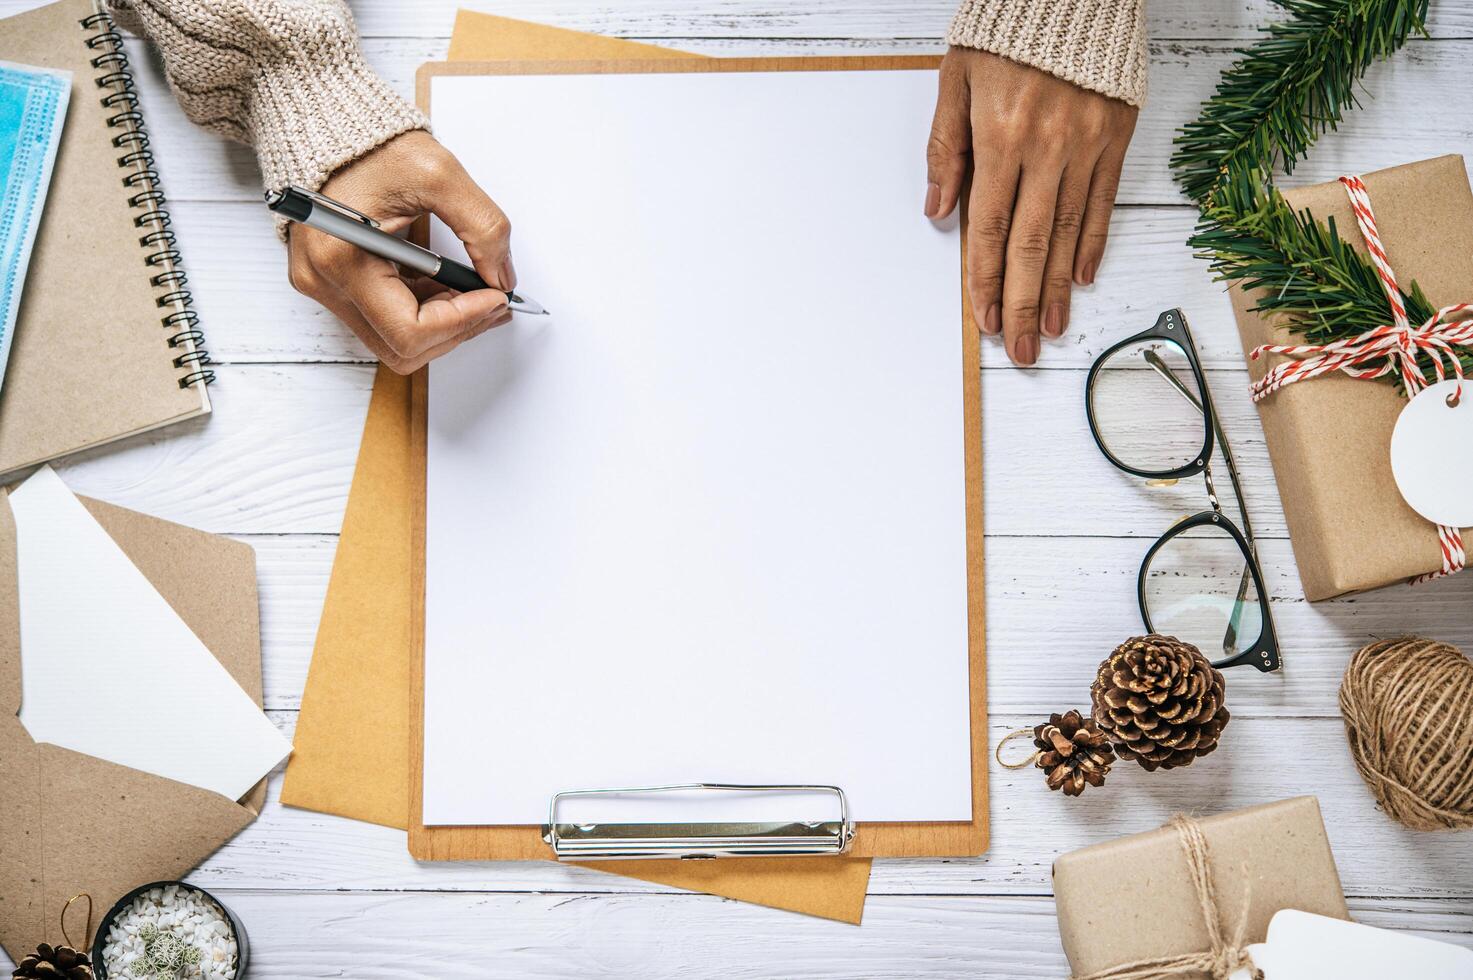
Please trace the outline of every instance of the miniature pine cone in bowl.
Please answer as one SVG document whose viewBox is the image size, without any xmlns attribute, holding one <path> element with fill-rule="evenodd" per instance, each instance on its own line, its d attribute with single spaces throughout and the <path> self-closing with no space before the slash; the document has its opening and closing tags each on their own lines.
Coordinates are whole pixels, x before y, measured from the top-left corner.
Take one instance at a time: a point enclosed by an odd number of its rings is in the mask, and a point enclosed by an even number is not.
<svg viewBox="0 0 1473 980">
<path fill-rule="evenodd" d="M 1080 796 L 1087 785 L 1101 786 L 1115 759 L 1114 751 L 1107 737 L 1092 720 L 1086 719 L 1075 709 L 1064 714 L 1052 713 L 1048 721 L 1033 728 L 1034 742 L 1038 752 L 1034 765 L 1046 773 L 1046 783 L 1051 790 L 1062 790 L 1066 796 Z"/>
<path fill-rule="evenodd" d="M 1224 678 L 1195 646 L 1172 637 L 1152 635 L 1127 639 L 1101 664 L 1091 690 L 1093 721 L 1108 735 L 1121 759 L 1133 759 L 1149 771 L 1185 766 L 1214 750 L 1231 716 L 1224 705 Z"/>
<path fill-rule="evenodd" d="M 35 952 L 24 957 L 15 967 L 12 974 L 12 980 L 93 980 L 94 975 L 86 955 L 68 946 L 53 946 L 42 942 Z"/>
</svg>

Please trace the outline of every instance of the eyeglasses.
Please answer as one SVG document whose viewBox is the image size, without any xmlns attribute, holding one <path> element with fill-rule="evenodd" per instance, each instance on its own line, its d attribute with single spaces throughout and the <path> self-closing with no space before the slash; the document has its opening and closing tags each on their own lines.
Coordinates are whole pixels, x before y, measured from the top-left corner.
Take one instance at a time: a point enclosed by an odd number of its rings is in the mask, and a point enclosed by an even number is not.
<svg viewBox="0 0 1473 980">
<path fill-rule="evenodd" d="M 1199 473 L 1203 476 L 1211 509 L 1183 518 L 1163 534 L 1146 553 L 1138 575 L 1138 602 L 1147 631 L 1171 634 L 1198 647 L 1210 657 L 1223 654 L 1213 665 L 1221 669 L 1250 663 L 1265 673 L 1281 668 L 1281 660 L 1258 557 L 1236 467 L 1220 424 L 1189 327 L 1180 309 L 1163 312 L 1153 327 L 1118 343 L 1100 355 L 1088 372 L 1086 406 L 1092 436 L 1106 458 L 1122 471 L 1144 478 L 1149 486 L 1168 486 Z M 1216 492 L 1211 463 L 1214 446 L 1220 447 L 1237 501 L 1242 529 L 1224 511 Z"/>
</svg>

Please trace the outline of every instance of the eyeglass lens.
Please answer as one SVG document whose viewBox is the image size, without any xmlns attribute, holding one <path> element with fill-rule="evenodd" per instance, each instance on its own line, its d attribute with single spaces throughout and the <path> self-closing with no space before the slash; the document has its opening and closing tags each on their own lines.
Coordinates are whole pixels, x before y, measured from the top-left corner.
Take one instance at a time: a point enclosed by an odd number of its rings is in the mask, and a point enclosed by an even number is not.
<svg viewBox="0 0 1473 980">
<path fill-rule="evenodd" d="M 1185 351 L 1173 341 L 1151 339 L 1128 344 L 1107 357 L 1101 364 L 1089 393 L 1096 431 L 1106 451 L 1116 462 L 1136 470 L 1163 473 L 1182 468 L 1198 460 L 1205 442 L 1206 423 L 1201 409 L 1202 395 Z"/>
<path fill-rule="evenodd" d="M 1253 647 L 1263 633 L 1263 612 L 1260 599 L 1247 559 L 1237 540 L 1221 527 L 1211 524 L 1193 527 L 1168 539 L 1151 558 L 1145 577 L 1145 603 L 1153 630 L 1190 642 L 1211 658 L 1232 657 Z"/>
</svg>

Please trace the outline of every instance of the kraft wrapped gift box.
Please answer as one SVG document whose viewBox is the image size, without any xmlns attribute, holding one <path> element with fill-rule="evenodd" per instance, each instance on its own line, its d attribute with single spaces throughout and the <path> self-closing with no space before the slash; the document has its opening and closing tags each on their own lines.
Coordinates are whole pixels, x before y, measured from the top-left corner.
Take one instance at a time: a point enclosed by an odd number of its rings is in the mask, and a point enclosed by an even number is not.
<svg viewBox="0 0 1473 980">
<path fill-rule="evenodd" d="M 1210 940 L 1177 831 L 1168 826 L 1064 854 L 1054 862 L 1053 875 L 1060 939 L 1074 975 L 1084 976 L 1142 960 L 1208 951 Z M 1285 907 L 1341 919 L 1350 918 L 1316 798 L 1305 796 L 1243 809 L 1197 820 L 1208 846 L 1208 860 L 1224 935 L 1231 936 L 1241 913 L 1245 889 L 1249 902 L 1244 943 L 1264 942 L 1272 915 Z"/>
<path fill-rule="evenodd" d="M 1337 372 L 1287 386 L 1257 404 L 1306 599 L 1312 601 L 1405 581 L 1443 567 L 1436 527 L 1405 504 L 1390 467 L 1390 438 L 1405 399 L 1388 381 L 1361 381 Z M 1435 308 L 1473 300 L 1473 200 L 1462 156 L 1448 155 L 1363 175 L 1381 236 L 1403 293 L 1416 281 Z M 1345 187 L 1337 181 L 1283 191 L 1284 200 L 1297 212 L 1307 210 L 1322 224 L 1332 219 L 1341 238 L 1363 255 L 1367 253 Z M 1230 293 L 1245 356 L 1263 344 L 1312 343 L 1285 328 L 1282 317 L 1265 318 L 1254 312 L 1257 296 L 1234 286 Z M 1254 382 L 1286 358 L 1267 354 L 1247 366 Z"/>
</svg>

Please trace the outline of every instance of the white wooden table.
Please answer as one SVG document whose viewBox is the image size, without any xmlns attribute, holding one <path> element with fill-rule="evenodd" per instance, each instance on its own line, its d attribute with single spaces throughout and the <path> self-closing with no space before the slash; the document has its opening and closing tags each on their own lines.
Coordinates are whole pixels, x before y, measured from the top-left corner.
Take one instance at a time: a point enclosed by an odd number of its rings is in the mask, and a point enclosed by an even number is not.
<svg viewBox="0 0 1473 980">
<path fill-rule="evenodd" d="M 1143 550 L 1178 516 L 1202 508 L 1200 484 L 1150 491 L 1108 466 L 1088 438 L 1082 403 L 1084 369 L 1102 348 L 1177 304 L 1190 314 L 1245 481 L 1287 665 L 1278 677 L 1233 670 L 1227 699 L 1235 717 L 1219 752 L 1184 771 L 1152 774 L 1120 766 L 1105 789 L 1075 800 L 1047 791 L 1038 772 L 992 769 L 992 848 L 978 860 L 876 861 L 864 924 L 857 928 L 546 863 L 416 864 L 398 832 L 279 806 L 276 779 L 263 816 L 191 876 L 221 896 L 248 924 L 254 977 L 1061 977 L 1068 971 L 1056 935 L 1049 869 L 1058 853 L 1157 825 L 1178 809 L 1208 813 L 1307 792 L 1319 795 L 1352 912 L 1359 920 L 1473 945 L 1473 837 L 1408 833 L 1379 812 L 1351 766 L 1336 705 L 1337 684 L 1350 653 L 1370 636 L 1416 631 L 1473 649 L 1473 573 L 1410 591 L 1401 587 L 1310 607 L 1302 597 L 1227 301 L 1183 244 L 1193 220 L 1165 169 L 1173 128 L 1192 116 L 1239 44 L 1270 16 L 1268 0 L 1151 0 L 1151 95 L 1127 163 L 1108 256 L 1094 288 L 1077 293 L 1070 333 L 1046 347 L 1038 370 L 1016 371 L 991 343 L 984 358 L 989 679 L 992 739 L 1054 711 L 1084 705 L 1095 665 L 1118 641 L 1140 629 L 1133 584 Z M 289 290 L 250 154 L 187 124 L 145 47 L 129 45 L 218 377 L 213 417 L 65 462 L 59 470 L 75 490 L 249 542 L 259 555 L 267 711 L 288 736 L 293 730 L 374 371 L 365 349 L 332 316 Z M 542 0 L 485 2 L 491 11 L 722 56 L 938 52 L 954 0 Z M 1432 35 L 1369 74 L 1367 104 L 1294 177 L 1315 181 L 1451 151 L 1473 155 L 1473 103 L 1463 70 L 1473 53 L 1473 3 L 1434 0 Z M 359 0 L 355 4 L 370 61 L 406 95 L 419 63 L 445 56 L 454 1 Z M 33 6 L 35 0 L 0 0 L 0 15 Z"/>
</svg>

